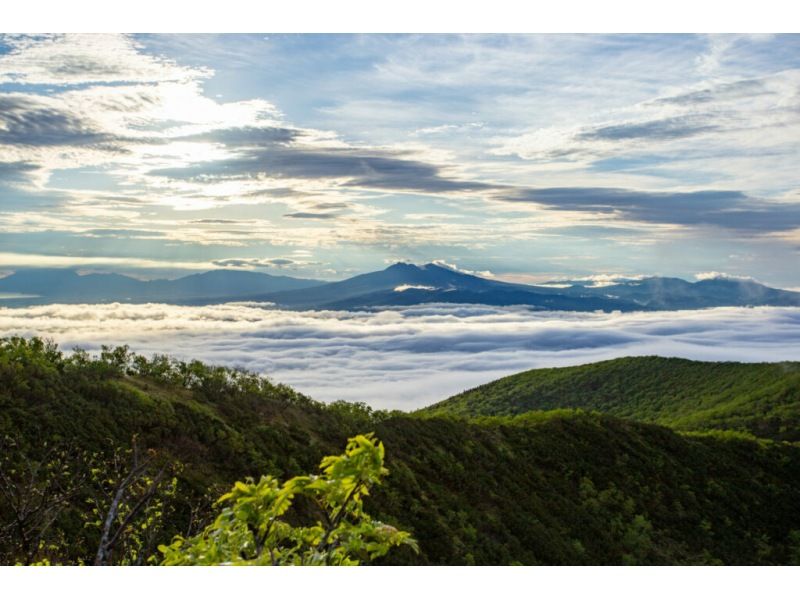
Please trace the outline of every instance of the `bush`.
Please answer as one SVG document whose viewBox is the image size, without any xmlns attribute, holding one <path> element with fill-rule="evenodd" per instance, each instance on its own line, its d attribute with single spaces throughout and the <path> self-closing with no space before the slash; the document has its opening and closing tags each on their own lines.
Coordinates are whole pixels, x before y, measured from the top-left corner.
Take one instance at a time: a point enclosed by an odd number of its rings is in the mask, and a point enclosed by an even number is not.
<svg viewBox="0 0 800 598">
<path fill-rule="evenodd" d="M 262 476 L 259 481 L 236 482 L 231 491 L 220 498 L 217 504 L 225 506 L 215 521 L 197 536 L 187 539 L 178 536 L 170 546 L 159 546 L 164 555 L 163 565 L 358 565 L 363 560 L 371 560 L 384 555 L 394 546 L 407 545 L 417 550 L 416 544 L 409 534 L 375 520 L 363 511 L 362 500 L 372 486 L 379 484 L 388 471 L 384 466 L 384 446 L 369 434 L 349 438 L 344 455 L 325 457 L 320 464 L 322 475 L 297 476 L 281 484 L 273 476 Z M 309 498 L 320 517 L 308 526 L 289 523 L 294 500 L 301 496 Z"/>
</svg>

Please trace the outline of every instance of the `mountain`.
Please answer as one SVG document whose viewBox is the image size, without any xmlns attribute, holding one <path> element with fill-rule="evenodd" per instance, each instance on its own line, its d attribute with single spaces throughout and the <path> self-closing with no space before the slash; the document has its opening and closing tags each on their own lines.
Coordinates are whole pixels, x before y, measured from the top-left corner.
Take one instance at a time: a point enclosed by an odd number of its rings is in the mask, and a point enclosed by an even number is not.
<svg viewBox="0 0 800 598">
<path fill-rule="evenodd" d="M 590 311 L 625 311 L 693 309 L 722 306 L 800 306 L 800 293 L 770 288 L 750 280 L 718 278 L 691 283 L 681 279 L 656 277 L 619 281 L 603 286 L 583 281 L 562 281 L 539 286 L 509 283 L 477 276 L 432 263 L 421 265 L 397 263 L 383 270 L 359 275 L 335 283 L 233 270 L 216 270 L 172 280 L 143 281 L 116 274 L 79 274 L 73 270 L 43 269 L 21 271 L 0 279 L 0 304 L 10 306 L 47 303 L 158 302 L 185 304 L 201 304 L 230 301 L 251 301 L 270 302 L 287 309 L 325 309 L 348 310 L 406 306 L 427 303 L 456 303 L 500 306 L 519 305 L 539 310 Z"/>
<path fill-rule="evenodd" d="M 634 303 L 641 309 L 669 310 L 682 309 L 695 309 L 722 306 L 758 306 L 762 305 L 783 306 L 800 306 L 800 293 L 771 288 L 751 280 L 720 277 L 701 280 L 693 283 L 678 278 L 648 277 L 637 280 L 626 280 L 602 286 L 593 286 L 584 282 L 568 281 L 561 291 L 564 295 L 581 297 L 592 296 L 611 298 Z"/>
<path fill-rule="evenodd" d="M 117 274 L 94 274 L 80 275 L 73 269 L 34 269 L 20 271 L 0 279 L 0 291 L 30 295 L 41 297 L 73 297 L 83 295 L 90 297 L 95 297 L 112 295 L 121 296 L 130 295 L 143 286 L 140 280 Z"/>
<path fill-rule="evenodd" d="M 238 297 L 249 294 L 311 288 L 320 285 L 323 281 L 271 275 L 264 273 L 233 270 L 216 270 L 191 275 L 173 280 L 150 281 L 147 286 L 147 292 L 152 296 L 168 297 L 177 295 L 183 300 L 196 299 L 203 300 Z"/>
<path fill-rule="evenodd" d="M 398 262 L 382 271 L 364 274 L 346 280 L 321 285 L 308 290 L 279 292 L 247 298 L 252 300 L 273 302 L 285 308 L 302 309 L 357 309 L 415 305 L 425 303 L 463 303 L 501 306 L 522 305 L 543 310 L 588 311 L 625 311 L 691 309 L 721 306 L 755 306 L 759 305 L 800 306 L 800 293 L 773 289 L 752 281 L 735 279 L 712 279 L 691 283 L 681 279 L 654 277 L 601 286 L 576 281 L 538 286 L 502 282 L 461 272 L 433 263 L 420 266 Z"/>
<path fill-rule="evenodd" d="M 346 280 L 326 284 L 300 292 L 287 291 L 249 298 L 274 302 L 283 307 L 305 309 L 356 309 L 387 306 L 400 306 L 439 302 L 496 305 L 528 305 L 539 309 L 588 311 L 601 310 L 631 310 L 637 308 L 633 302 L 592 295 L 580 296 L 566 296 L 548 288 L 502 282 L 476 276 L 431 263 L 420 266 L 404 263 L 397 263 L 381 271 L 359 275 Z"/>
<path fill-rule="evenodd" d="M 800 442 L 800 362 L 770 363 L 700 362 L 674 358 L 652 357 L 628 357 L 579 366 L 531 370 L 503 378 L 464 392 L 422 410 L 425 414 L 471 416 L 515 415 L 532 411 L 568 408 L 594 410 L 614 416 L 665 425 L 682 430 L 727 429 L 745 431 L 761 437 Z"/>
<path fill-rule="evenodd" d="M 16 272 L 0 280 L 0 292 L 11 296 L 1 303 L 8 306 L 61 302 L 65 303 L 144 302 L 184 303 L 206 303 L 216 301 L 232 300 L 245 295 L 307 288 L 319 285 L 322 281 L 270 275 L 262 273 L 232 270 L 216 270 L 171 280 L 164 279 L 145 281 L 117 274 L 80 274 L 72 269 L 30 269 Z M 14 299 L 14 295 L 22 295 Z"/>
<path fill-rule="evenodd" d="M 241 478 L 269 473 L 283 478 L 313 471 L 324 455 L 338 453 L 349 435 L 373 431 L 385 444 L 388 479 L 365 499 L 365 510 L 382 521 L 411 532 L 421 545 L 419 555 L 405 549 L 390 553 L 382 564 L 796 564 L 800 562 L 800 447 L 791 443 L 756 441 L 730 432 L 684 435 L 665 427 L 597 414 L 563 411 L 471 420 L 442 416 L 373 412 L 363 405 L 343 403 L 324 405 L 261 377 L 201 364 L 135 357 L 119 349 L 96 359 L 66 355 L 38 339 L 0 339 L 0 442 L 6 442 L 0 454 L 11 476 L 19 469 L 37 483 L 36 465 L 55 447 L 67 446 L 59 466 L 81 471 L 85 452 L 108 461 L 95 472 L 104 480 L 104 467 L 113 467 L 113 446 L 128 446 L 135 434 L 139 446 L 182 464 L 177 473 L 177 491 L 164 507 L 154 546 L 210 517 L 212 500 Z M 45 554 L 54 563 L 91 562 L 98 532 L 80 518 L 92 508 L 86 496 L 78 494 L 47 530 Z M 13 511 L 5 502 L 11 494 L 0 492 L 0 562 L 7 564 L 20 557 L 11 539 Z"/>
</svg>

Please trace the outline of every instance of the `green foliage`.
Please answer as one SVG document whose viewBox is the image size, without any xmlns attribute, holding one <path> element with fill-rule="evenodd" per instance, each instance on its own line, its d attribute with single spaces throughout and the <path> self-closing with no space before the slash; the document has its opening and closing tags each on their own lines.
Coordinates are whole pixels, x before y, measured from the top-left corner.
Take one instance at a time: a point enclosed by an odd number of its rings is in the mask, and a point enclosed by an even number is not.
<svg viewBox="0 0 800 598">
<path fill-rule="evenodd" d="M 792 441 L 800 439 L 800 362 L 768 363 L 698 362 L 674 358 L 650 357 L 631 357 L 572 367 L 537 369 L 506 377 L 464 392 L 420 411 L 424 415 L 455 415 L 469 417 L 479 416 L 516 415 L 530 411 L 572 408 L 595 410 L 615 416 L 662 424 L 681 430 L 737 430 L 761 437 Z"/>
<path fill-rule="evenodd" d="M 358 565 L 362 559 L 372 560 L 385 555 L 393 546 L 408 545 L 417 550 L 416 543 L 409 534 L 370 518 L 363 509 L 363 499 L 388 471 L 383 465 L 385 448 L 370 435 L 360 435 L 349 439 L 344 455 L 324 457 L 320 466 L 323 475 L 297 476 L 281 484 L 272 476 L 262 476 L 259 481 L 236 482 L 233 488 L 219 499 L 218 504 L 226 505 L 216 520 L 201 533 L 191 539 L 176 538 L 171 545 L 158 547 L 164 554 L 163 565 Z M 322 516 L 310 525 L 294 525 L 289 522 L 289 511 L 297 497 L 308 497 Z"/>
<path fill-rule="evenodd" d="M 420 557 L 413 561 L 400 553 L 387 555 L 390 563 L 459 564 L 627 564 L 787 564 L 793 541 L 788 534 L 800 517 L 800 448 L 791 444 L 706 435 L 684 436 L 662 427 L 622 420 L 598 414 L 563 411 L 554 414 L 482 419 L 478 422 L 444 417 L 394 419 L 375 427 L 388 449 L 392 479 L 374 494 L 376 514 L 395 513 L 420 542 Z"/>
<path fill-rule="evenodd" d="M 474 418 L 383 413 L 345 403 L 328 407 L 258 375 L 160 356 L 146 358 L 111 348 L 94 357 L 84 353 L 63 354 L 53 345 L 39 339 L 0 339 L 0 437 L 14 438 L 14 445 L 4 452 L 3 471 L 38 472 L 36 484 L 48 487 L 47 463 L 66 463 L 81 489 L 58 504 L 32 558 L 17 543 L 11 498 L 0 491 L 0 561 L 7 564 L 48 559 L 52 564 L 94 563 L 101 529 L 85 523 L 100 518 L 91 510 L 108 513 L 108 494 L 130 470 L 133 437 L 143 453 L 155 448 L 159 457 L 145 475 L 152 480 L 165 462 L 182 466 L 163 476 L 164 504 L 151 517 L 136 519 L 148 529 L 140 541 L 133 535 L 113 550 L 112 562 L 148 562 L 150 545 L 170 544 L 175 536 L 193 538 L 239 501 L 213 502 L 237 480 L 260 480 L 244 484 L 254 492 L 281 492 L 284 480 L 312 472 L 324 456 L 337 453 L 349 437 L 372 431 L 386 445 L 386 465 L 392 474 L 363 496 L 363 510 L 374 518 L 413 535 L 419 545 L 419 554 L 404 546 L 374 561 L 385 564 L 786 564 L 800 559 L 800 447 L 788 442 L 755 440 L 743 433 L 681 434 L 664 427 L 632 421 L 638 414 L 669 412 L 637 379 L 639 375 L 672 398 L 683 383 L 663 367 L 654 371 L 644 363 L 583 378 L 578 386 L 615 404 L 610 390 L 624 385 L 638 390 L 623 420 L 603 414 L 600 398 L 579 409 Z M 722 364 L 698 364 L 705 374 L 674 364 L 709 397 L 733 393 L 748 370 Z M 306 492 L 293 496 L 290 508 L 277 519 L 297 530 L 327 523 L 321 507 Z M 765 366 L 761 387 L 784 386 L 791 393 L 790 379 Z M 80 480 L 86 472 L 83 463 L 91 463 L 102 478 L 115 480 L 102 488 Z M 751 422 L 778 412 L 773 402 L 744 413 Z M 786 415 L 797 407 L 797 395 L 773 394 Z M 676 399 L 676 417 L 687 417 L 696 404 Z M 127 497 L 132 505 L 149 487 L 145 482 Z M 348 557 L 369 563 L 368 552 Z M 20 477 L 11 477 L 19 498 Z M 552 388 L 568 388 L 565 377 Z M 730 426 L 757 434 L 750 426 Z"/>
<path fill-rule="evenodd" d="M 91 491 L 85 503 L 91 510 L 85 518 L 84 528 L 95 530 L 98 545 L 94 560 L 94 565 L 140 565 L 152 562 L 156 556 L 157 541 L 163 533 L 175 511 L 174 500 L 177 494 L 177 478 L 174 474 L 181 470 L 177 464 L 163 461 L 153 448 L 142 455 L 134 437 L 131 448 L 127 449 L 116 447 L 110 459 L 101 466 L 91 468 Z"/>
<path fill-rule="evenodd" d="M 84 464 L 93 462 L 96 456 L 72 447 L 44 443 L 36 458 L 21 448 L 20 440 L 7 435 L 0 439 L 0 562 L 5 563 L 33 564 L 39 561 L 61 560 L 67 556 L 66 537 L 62 530 L 54 530 L 53 526 L 83 491 L 89 478 L 89 470 Z"/>
</svg>

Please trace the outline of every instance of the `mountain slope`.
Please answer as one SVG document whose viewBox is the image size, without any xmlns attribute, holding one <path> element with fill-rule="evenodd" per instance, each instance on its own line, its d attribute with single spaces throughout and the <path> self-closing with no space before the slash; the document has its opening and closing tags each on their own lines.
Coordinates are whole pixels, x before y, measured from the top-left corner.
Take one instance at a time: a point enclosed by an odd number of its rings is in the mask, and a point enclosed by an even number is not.
<svg viewBox="0 0 800 598">
<path fill-rule="evenodd" d="M 800 363 L 716 363 L 657 357 L 629 357 L 579 366 L 530 370 L 479 386 L 424 409 L 422 413 L 472 416 L 487 415 L 513 415 L 535 410 L 566 408 L 592 409 L 620 417 L 661 424 L 685 430 L 732 429 L 747 431 L 758 436 L 800 441 Z"/>
<path fill-rule="evenodd" d="M 159 302 L 182 304 L 202 304 L 225 301 L 249 301 L 270 302 L 287 309 L 332 309 L 347 310 L 416 305 L 426 303 L 462 303 L 500 306 L 521 305 L 539 310 L 590 311 L 629 311 L 694 309 L 723 306 L 800 306 L 800 293 L 770 288 L 750 280 L 715 278 L 692 283 L 676 278 L 652 277 L 599 286 L 582 281 L 569 281 L 539 286 L 509 283 L 472 275 L 433 263 L 418 266 L 406 263 L 397 263 L 383 270 L 359 275 L 335 283 L 233 270 L 216 270 L 172 280 L 143 281 L 116 274 L 96 274 L 80 275 L 73 270 L 44 269 L 21 271 L 0 279 L 0 304 L 11 307 L 47 303 Z"/>
<path fill-rule="evenodd" d="M 782 306 L 800 306 L 800 293 L 771 288 L 751 280 L 719 277 L 702 280 L 693 283 L 677 278 L 649 277 L 638 280 L 628 280 L 601 286 L 591 286 L 584 283 L 572 283 L 561 291 L 566 295 L 584 297 L 591 296 L 615 298 L 619 300 L 633 302 L 641 309 L 697 309 L 720 306 L 757 306 L 761 305 Z"/>
<path fill-rule="evenodd" d="M 800 306 L 800 293 L 770 288 L 750 280 L 723 278 L 708 279 L 692 283 L 676 278 L 651 277 L 601 286 L 576 281 L 538 286 L 511 283 L 475 276 L 433 263 L 418 266 L 406 263 L 397 263 L 381 271 L 359 275 L 345 280 L 321 285 L 309 290 L 279 292 L 253 296 L 245 299 L 274 302 L 282 307 L 296 309 L 356 309 L 414 305 L 424 303 L 476 303 L 490 305 L 525 305 L 536 309 L 574 311 L 625 311 L 697 309 L 722 306 Z"/>
<path fill-rule="evenodd" d="M 280 292 L 249 299 L 271 301 L 283 307 L 306 309 L 355 309 L 386 306 L 398 306 L 437 302 L 452 303 L 477 303 L 491 305 L 528 305 L 541 309 L 590 311 L 599 310 L 631 310 L 637 307 L 635 303 L 597 296 L 565 296 L 549 288 L 509 283 L 487 279 L 457 271 L 432 263 L 419 266 L 399 262 L 381 271 L 360 275 L 343 281 L 325 284 L 309 290 Z"/>
<path fill-rule="evenodd" d="M 284 477 L 313 471 L 321 456 L 338 452 L 349 434 L 374 431 L 385 444 L 390 477 L 366 499 L 366 509 L 382 520 L 411 531 L 420 543 L 420 555 L 407 551 L 392 552 L 385 562 L 397 564 L 692 564 L 703 563 L 766 564 L 791 563 L 800 556 L 800 448 L 786 443 L 758 442 L 728 434 L 684 436 L 662 427 L 596 415 L 564 411 L 476 421 L 371 412 L 357 405 L 323 405 L 258 377 L 203 365 L 154 360 L 137 360 L 122 352 L 107 352 L 101 359 L 69 358 L 42 342 L 17 340 L 0 341 L 0 439 L 8 435 L 18 438 L 17 452 L 35 457 L 47 443 L 69 442 L 89 451 L 106 452 L 112 442 L 124 446 L 135 433 L 140 443 L 182 462 L 175 508 L 159 542 L 186 529 L 187 521 L 208 509 L 207 488 L 215 496 L 243 476 L 270 473 Z M 53 541 L 67 542 L 67 563 L 91 554 L 95 530 L 74 524 L 76 512 L 88 507 L 78 499 L 53 527 Z M 0 560 L 13 561 L 0 535 Z M 0 524 L 9 515 L 0 492 Z"/>
<path fill-rule="evenodd" d="M 421 266 L 404 263 L 396 263 L 381 271 L 366 273 L 341 281 L 328 283 L 306 292 L 281 292 L 272 294 L 265 299 L 273 300 L 282 306 L 293 307 L 323 307 L 329 304 L 349 302 L 355 305 L 359 303 L 361 297 L 384 292 L 394 293 L 397 288 L 408 287 L 429 290 L 436 290 L 450 288 L 460 288 L 476 290 L 483 289 L 491 286 L 491 281 L 477 277 L 466 275 L 432 264 Z"/>
<path fill-rule="evenodd" d="M 0 280 L 0 292 L 27 296 L 23 298 L 5 300 L 2 304 L 12 306 L 57 302 L 76 303 L 132 302 L 201 303 L 222 300 L 231 300 L 244 295 L 307 288 L 319 285 L 322 281 L 303 279 L 236 270 L 216 270 L 187 276 L 172 280 L 163 279 L 144 281 L 117 274 L 81 274 L 71 269 L 36 269 L 16 272 Z"/>
</svg>

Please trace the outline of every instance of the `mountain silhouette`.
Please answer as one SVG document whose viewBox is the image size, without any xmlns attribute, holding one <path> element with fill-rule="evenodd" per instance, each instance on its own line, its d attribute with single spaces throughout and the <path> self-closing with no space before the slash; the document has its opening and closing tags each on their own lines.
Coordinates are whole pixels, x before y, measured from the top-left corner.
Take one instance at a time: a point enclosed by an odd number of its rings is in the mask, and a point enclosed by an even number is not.
<svg viewBox="0 0 800 598">
<path fill-rule="evenodd" d="M 52 303 L 156 302 L 197 305 L 235 301 L 269 302 L 286 309 L 326 309 L 349 310 L 407 306 L 427 303 L 476 304 L 499 306 L 520 305 L 542 310 L 591 311 L 615 311 L 695 309 L 724 306 L 800 306 L 800 293 L 771 288 L 749 279 L 713 278 L 692 283 L 679 278 L 653 277 L 621 280 L 602 285 L 585 281 L 560 281 L 537 286 L 504 282 L 467 273 L 435 263 L 420 265 L 396 263 L 383 270 L 362 274 L 338 282 L 328 282 L 236 270 L 216 270 L 169 280 L 164 279 L 145 281 L 118 274 L 83 274 L 67 269 L 35 269 L 16 272 L 0 280 L 0 305 L 13 306 Z"/>
</svg>

